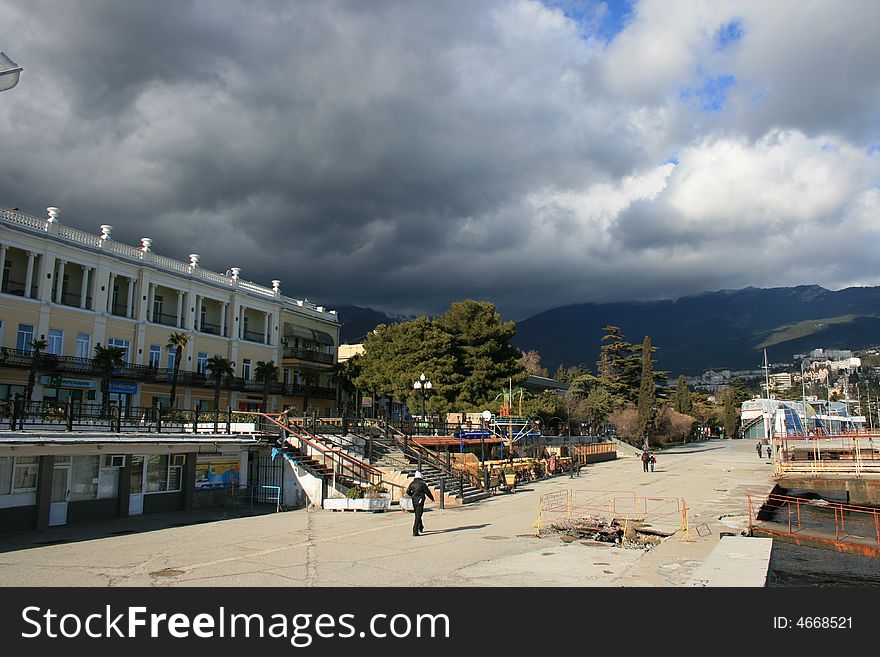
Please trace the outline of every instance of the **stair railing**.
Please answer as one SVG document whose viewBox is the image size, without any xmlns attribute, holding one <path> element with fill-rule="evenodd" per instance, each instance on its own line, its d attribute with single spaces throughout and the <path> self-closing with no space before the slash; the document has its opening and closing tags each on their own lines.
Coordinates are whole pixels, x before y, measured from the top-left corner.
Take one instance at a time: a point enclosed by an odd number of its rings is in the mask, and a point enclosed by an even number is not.
<svg viewBox="0 0 880 657">
<path fill-rule="evenodd" d="M 405 456 L 421 463 L 426 463 L 441 471 L 443 477 L 451 477 L 457 480 L 462 477 L 473 487 L 484 490 L 484 479 L 478 475 L 467 470 L 456 469 L 440 457 L 436 452 L 414 442 L 409 436 L 385 421 L 379 420 L 378 425 L 385 433 L 403 452 Z"/>
<path fill-rule="evenodd" d="M 268 422 L 283 430 L 286 442 L 290 442 L 293 446 L 302 449 L 308 457 L 316 458 L 325 468 L 329 469 L 339 477 L 351 480 L 357 483 L 364 483 L 368 485 L 400 486 L 384 480 L 382 472 L 367 463 L 348 454 L 340 449 L 328 446 L 303 426 L 291 423 L 288 427 L 281 414 L 268 414 L 260 412 L 248 412 L 247 414 L 258 416 L 263 418 Z M 291 441 L 292 436 L 298 444 Z"/>
</svg>

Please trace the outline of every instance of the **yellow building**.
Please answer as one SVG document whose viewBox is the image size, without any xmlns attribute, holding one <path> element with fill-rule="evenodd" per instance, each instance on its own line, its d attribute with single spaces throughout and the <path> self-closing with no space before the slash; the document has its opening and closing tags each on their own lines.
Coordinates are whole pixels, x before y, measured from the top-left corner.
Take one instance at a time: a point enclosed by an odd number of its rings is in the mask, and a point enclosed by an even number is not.
<svg viewBox="0 0 880 657">
<path fill-rule="evenodd" d="M 49 342 L 36 382 L 33 400 L 102 401 L 100 379 L 92 361 L 96 345 L 123 347 L 128 365 L 115 371 L 109 395 L 127 411 L 157 403 L 169 404 L 170 380 L 176 354 L 165 347 L 172 332 L 185 332 L 190 338 L 180 363 L 176 399 L 177 408 L 209 410 L 214 406 L 214 385 L 205 372 L 208 359 L 217 355 L 234 362 L 235 376 L 223 382 L 220 409 L 254 410 L 262 406 L 263 384 L 255 378 L 258 361 L 272 361 L 279 366 L 279 380 L 270 385 L 269 411 L 291 408 L 295 413 L 313 409 L 324 416 L 336 413 L 337 393 L 333 379 L 340 326 L 336 311 L 282 295 L 278 279 L 269 288 L 243 279 L 237 266 L 222 274 L 199 267 L 199 254 L 191 254 L 187 263 L 154 253 L 151 239 L 142 237 L 140 248 L 113 241 L 111 225 L 102 225 L 98 236 L 61 224 L 58 208 L 49 208 L 45 220 L 13 210 L 0 210 L 0 402 L 25 392 L 34 338 Z"/>
</svg>

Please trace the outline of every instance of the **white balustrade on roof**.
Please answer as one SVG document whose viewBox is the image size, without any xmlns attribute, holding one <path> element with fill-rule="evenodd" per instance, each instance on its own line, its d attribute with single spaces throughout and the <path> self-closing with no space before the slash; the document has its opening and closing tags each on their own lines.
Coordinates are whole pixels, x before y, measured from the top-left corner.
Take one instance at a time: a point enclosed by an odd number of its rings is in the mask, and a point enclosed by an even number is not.
<svg viewBox="0 0 880 657">
<path fill-rule="evenodd" d="M 140 248 L 114 241 L 108 237 L 103 239 L 99 236 L 59 223 L 56 218 L 52 221 L 26 214 L 16 210 L 0 208 L 0 223 L 4 222 L 51 233 L 49 226 L 54 226 L 53 231 L 57 229 L 56 236 L 63 240 L 92 247 L 103 248 L 121 257 L 142 262 L 149 262 L 158 267 L 192 278 L 197 278 L 226 287 L 233 287 L 236 281 L 238 290 L 257 296 L 274 299 L 278 298 L 288 307 L 296 306 L 303 310 L 319 316 L 336 315 L 336 311 L 328 311 L 310 302 L 277 295 L 278 286 L 271 288 L 207 270 L 201 267 L 192 267 L 192 263 L 185 263 L 166 256 L 158 255 L 149 249 L 153 241 L 143 237 Z"/>
</svg>

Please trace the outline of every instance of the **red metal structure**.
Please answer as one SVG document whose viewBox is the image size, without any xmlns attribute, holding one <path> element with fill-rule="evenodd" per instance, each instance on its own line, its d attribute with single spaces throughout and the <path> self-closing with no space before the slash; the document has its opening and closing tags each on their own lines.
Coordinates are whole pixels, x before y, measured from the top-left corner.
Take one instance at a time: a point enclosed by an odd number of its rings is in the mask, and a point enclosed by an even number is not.
<svg viewBox="0 0 880 657">
<path fill-rule="evenodd" d="M 755 536 L 768 536 L 785 542 L 880 558 L 880 509 L 820 500 L 805 499 L 772 493 L 763 499 L 750 491 L 748 495 L 750 533 Z"/>
</svg>

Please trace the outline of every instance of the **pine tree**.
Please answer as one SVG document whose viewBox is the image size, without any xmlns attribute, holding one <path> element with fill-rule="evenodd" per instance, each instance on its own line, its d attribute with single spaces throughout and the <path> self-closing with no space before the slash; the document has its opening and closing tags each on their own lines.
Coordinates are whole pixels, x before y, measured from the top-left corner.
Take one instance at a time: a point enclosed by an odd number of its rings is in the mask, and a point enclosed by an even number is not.
<svg viewBox="0 0 880 657">
<path fill-rule="evenodd" d="M 606 332 L 602 339 L 603 344 L 600 349 L 600 356 L 597 365 L 597 371 L 604 387 L 620 402 L 635 399 L 635 392 L 638 384 L 634 382 L 633 373 L 638 371 L 633 366 L 632 352 L 633 348 L 629 342 L 625 341 L 619 327 L 608 325 L 602 329 Z M 635 382 L 639 381 L 636 373 Z"/>
</svg>

